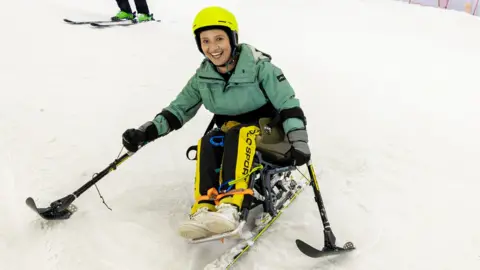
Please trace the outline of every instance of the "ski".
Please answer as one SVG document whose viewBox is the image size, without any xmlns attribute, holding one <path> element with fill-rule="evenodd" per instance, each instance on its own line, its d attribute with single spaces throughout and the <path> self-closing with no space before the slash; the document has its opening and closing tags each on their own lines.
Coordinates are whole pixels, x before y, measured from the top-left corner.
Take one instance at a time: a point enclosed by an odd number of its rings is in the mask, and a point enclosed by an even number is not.
<svg viewBox="0 0 480 270">
<path fill-rule="evenodd" d="M 98 28 L 103 28 L 115 26 L 127 26 L 136 24 L 134 21 L 130 20 L 125 20 L 123 21 L 112 21 L 98 22 L 94 22 L 90 23 L 90 25 Z"/>
<path fill-rule="evenodd" d="M 203 270 L 212 269 L 229 269 L 245 254 L 276 221 L 288 207 L 309 184 L 307 180 L 307 182 L 301 185 L 297 185 L 296 191 L 289 194 L 278 211 L 276 216 L 272 218 L 271 214 L 263 213 L 268 216 L 261 216 L 261 225 L 256 226 L 252 231 L 245 233 L 241 241 L 225 252 L 218 258 L 206 266 Z"/>
<path fill-rule="evenodd" d="M 56 204 L 52 203 L 51 207 L 45 208 L 38 208 L 36 205 L 35 201 L 30 197 L 26 198 L 26 203 L 28 207 L 39 215 L 44 219 L 49 220 L 57 220 L 68 219 L 77 209 L 74 205 L 70 204 L 69 204 L 67 208 L 63 209 L 60 209 L 60 204 Z"/>
<path fill-rule="evenodd" d="M 155 20 L 140 22 L 141 23 L 131 20 L 127 20 L 123 21 L 114 21 L 98 22 L 94 22 L 90 23 L 90 25 L 98 28 L 104 28 L 116 26 L 129 26 L 141 24 L 149 22 L 161 22 L 161 20 Z"/>
<path fill-rule="evenodd" d="M 319 250 L 315 248 L 301 240 L 297 239 L 296 244 L 299 250 L 304 254 L 312 258 L 317 258 L 339 254 L 354 250 L 355 248 L 352 242 L 349 242 L 345 243 L 343 247 L 326 247 L 321 250 Z"/>
<path fill-rule="evenodd" d="M 75 21 L 68 19 L 67 20 L 65 17 L 64 22 L 74 25 L 84 25 L 94 23 L 105 23 L 112 22 L 114 21 L 108 20 L 101 20 L 79 21 Z"/>
<path fill-rule="evenodd" d="M 74 25 L 90 25 L 98 28 L 102 28 L 116 26 L 129 26 L 139 24 L 137 21 L 133 20 L 123 20 L 119 21 L 105 20 L 91 20 L 77 21 L 64 18 L 64 22 Z M 144 22 L 152 22 L 154 21 L 157 22 L 161 22 L 161 20 L 153 20 Z"/>
</svg>

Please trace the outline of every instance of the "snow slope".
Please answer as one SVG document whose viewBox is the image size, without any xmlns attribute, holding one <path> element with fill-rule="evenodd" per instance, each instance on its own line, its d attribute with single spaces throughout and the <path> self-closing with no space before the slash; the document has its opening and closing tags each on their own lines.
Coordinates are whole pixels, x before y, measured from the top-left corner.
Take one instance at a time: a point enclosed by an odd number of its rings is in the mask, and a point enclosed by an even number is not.
<svg viewBox="0 0 480 270">
<path fill-rule="evenodd" d="M 112 0 L 43 0 L 0 1 L 8 10 L 0 27 L 0 235 L 0 269 L 74 270 L 137 269 L 201 269 L 232 242 L 189 245 L 175 234 L 177 226 L 186 217 L 192 200 L 194 163 L 186 159 L 184 151 L 202 135 L 211 115 L 204 109 L 182 129 L 149 145 L 100 182 L 98 186 L 113 212 L 105 207 L 94 188 L 87 191 L 75 203 L 80 209 L 69 221 L 55 223 L 39 220 L 24 204 L 25 197 L 32 196 L 43 206 L 77 189 L 116 158 L 121 148 L 121 134 L 127 128 L 136 127 L 149 120 L 173 99 L 203 60 L 194 43 L 190 28 L 194 16 L 204 5 L 221 4 L 236 13 L 240 24 L 240 39 L 272 55 L 296 90 L 308 118 L 310 144 L 329 218 L 339 242 L 352 240 L 359 248 L 348 256 L 315 260 L 304 256 L 296 249 L 294 240 L 300 238 L 320 247 L 323 242 L 321 223 L 311 190 L 306 190 L 251 252 L 239 262 L 237 269 L 480 269 L 480 173 L 478 166 L 480 147 L 479 37 L 480 19 L 461 12 L 410 5 L 397 1 L 363 0 L 328 1 L 324 0 L 272 1 L 150 1 L 151 11 L 164 22 L 102 30 L 64 24 L 61 19 L 105 18 L 118 11 Z"/>
</svg>

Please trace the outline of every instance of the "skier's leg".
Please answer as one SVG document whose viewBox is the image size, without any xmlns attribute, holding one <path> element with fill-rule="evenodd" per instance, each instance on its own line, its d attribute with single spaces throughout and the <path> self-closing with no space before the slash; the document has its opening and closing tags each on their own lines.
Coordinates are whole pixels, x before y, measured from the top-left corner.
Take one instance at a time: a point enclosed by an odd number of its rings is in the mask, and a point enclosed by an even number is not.
<svg viewBox="0 0 480 270">
<path fill-rule="evenodd" d="M 228 183 L 229 181 L 238 180 L 232 188 L 234 190 L 244 190 L 248 188 L 249 176 L 255 154 L 256 146 L 255 138 L 259 135 L 260 131 L 258 127 L 254 125 L 237 125 L 229 130 L 226 134 L 224 144 L 225 149 L 224 152 L 222 170 L 222 184 Z M 238 226 L 239 218 L 239 210 L 241 210 L 245 194 L 236 194 L 222 197 L 215 213 L 210 213 L 208 221 L 205 222 L 209 230 L 215 233 L 223 233 L 233 230 Z"/>
<path fill-rule="evenodd" d="M 215 203 L 211 201 L 199 200 L 200 196 L 205 196 L 211 188 L 217 188 L 219 185 L 219 176 L 223 152 L 223 147 L 220 142 L 223 142 L 224 134 L 221 130 L 215 130 L 205 135 L 202 139 L 199 140 L 197 148 L 197 154 L 196 171 L 194 196 L 196 201 L 191 210 L 191 214 L 194 214 L 200 207 L 206 207 L 212 211 L 216 211 L 215 207 Z"/>
<path fill-rule="evenodd" d="M 203 221 L 208 218 L 210 211 L 216 211 L 214 202 L 207 200 L 202 200 L 201 196 L 205 196 L 210 189 L 216 189 L 219 184 L 219 172 L 223 151 L 223 146 L 215 145 L 217 135 L 223 142 L 223 132 L 219 131 L 212 131 L 198 141 L 197 150 L 196 172 L 195 181 L 195 187 L 194 192 L 195 202 L 191 209 L 190 219 L 181 224 L 179 228 L 179 234 L 184 237 L 190 239 L 202 238 L 212 235 L 206 226 Z"/>
<path fill-rule="evenodd" d="M 135 0 L 135 4 L 137 12 L 141 14 L 144 14 L 148 15 L 150 14 L 147 2 L 147 0 Z M 118 1 L 120 0 L 116 0 Z"/>
<path fill-rule="evenodd" d="M 254 125 L 238 125 L 227 132 L 225 139 L 225 150 L 222 169 L 223 171 L 222 183 L 225 182 L 237 179 L 244 178 L 245 181 L 240 181 L 234 185 L 234 189 L 247 189 L 249 180 L 248 175 L 252 166 L 256 148 L 256 137 L 259 135 L 260 131 L 258 127 Z M 235 194 L 235 195 L 222 198 L 221 203 L 227 203 L 235 205 L 241 210 L 244 196 L 243 194 Z"/>
<path fill-rule="evenodd" d="M 117 4 L 121 11 L 123 11 L 127 13 L 132 13 L 132 10 L 128 0 L 116 0 Z"/>
</svg>

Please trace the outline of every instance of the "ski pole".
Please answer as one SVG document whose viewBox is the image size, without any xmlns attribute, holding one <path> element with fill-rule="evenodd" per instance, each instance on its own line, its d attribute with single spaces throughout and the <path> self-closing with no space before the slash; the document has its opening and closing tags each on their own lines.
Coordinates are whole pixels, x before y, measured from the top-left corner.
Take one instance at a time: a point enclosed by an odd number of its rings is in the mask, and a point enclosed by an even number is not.
<svg viewBox="0 0 480 270">
<path fill-rule="evenodd" d="M 342 247 L 336 246 L 336 238 L 331 228 L 329 221 L 327 217 L 326 211 L 322 197 L 321 197 L 319 185 L 317 180 L 315 171 L 311 160 L 309 160 L 307 164 L 308 169 L 311 180 L 310 183 L 312 186 L 316 202 L 319 210 L 323 225 L 324 229 L 324 245 L 323 249 L 319 250 L 299 239 L 296 240 L 296 244 L 300 251 L 310 257 L 315 258 L 341 253 L 353 250 L 355 249 L 355 245 L 351 242 L 346 242 Z"/>
<path fill-rule="evenodd" d="M 67 219 L 76 211 L 76 207 L 71 203 L 87 190 L 111 172 L 117 169 L 117 167 L 125 161 L 135 153 L 133 152 L 127 152 L 120 157 L 116 159 L 102 171 L 96 174 L 93 178 L 78 189 L 72 193 L 66 196 L 51 203 L 49 207 L 45 208 L 38 208 L 33 198 L 29 197 L 26 199 L 26 203 L 31 209 L 37 213 L 43 218 L 48 220 L 52 220 Z"/>
<path fill-rule="evenodd" d="M 315 171 L 313 165 L 313 164 L 310 160 L 307 165 L 310 177 L 312 179 L 311 186 L 312 184 L 315 200 L 317 203 L 322 221 L 324 229 L 324 235 L 325 247 L 330 248 L 335 248 L 336 238 L 330 226 L 329 221 L 327 217 L 326 211 L 322 197 L 320 193 L 319 185 L 317 180 Z"/>
</svg>

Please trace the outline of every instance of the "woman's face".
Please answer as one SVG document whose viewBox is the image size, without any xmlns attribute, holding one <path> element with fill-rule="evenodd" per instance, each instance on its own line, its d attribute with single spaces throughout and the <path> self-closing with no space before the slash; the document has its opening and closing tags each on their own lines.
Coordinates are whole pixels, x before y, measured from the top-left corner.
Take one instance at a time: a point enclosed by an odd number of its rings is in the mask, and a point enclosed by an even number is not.
<svg viewBox="0 0 480 270">
<path fill-rule="evenodd" d="M 215 66 L 219 66 L 223 65 L 230 59 L 231 55 L 231 49 L 229 37 L 225 31 L 218 29 L 212 29 L 210 30 L 202 31 L 200 35 L 200 39 L 201 47 L 203 52 Z"/>
</svg>

